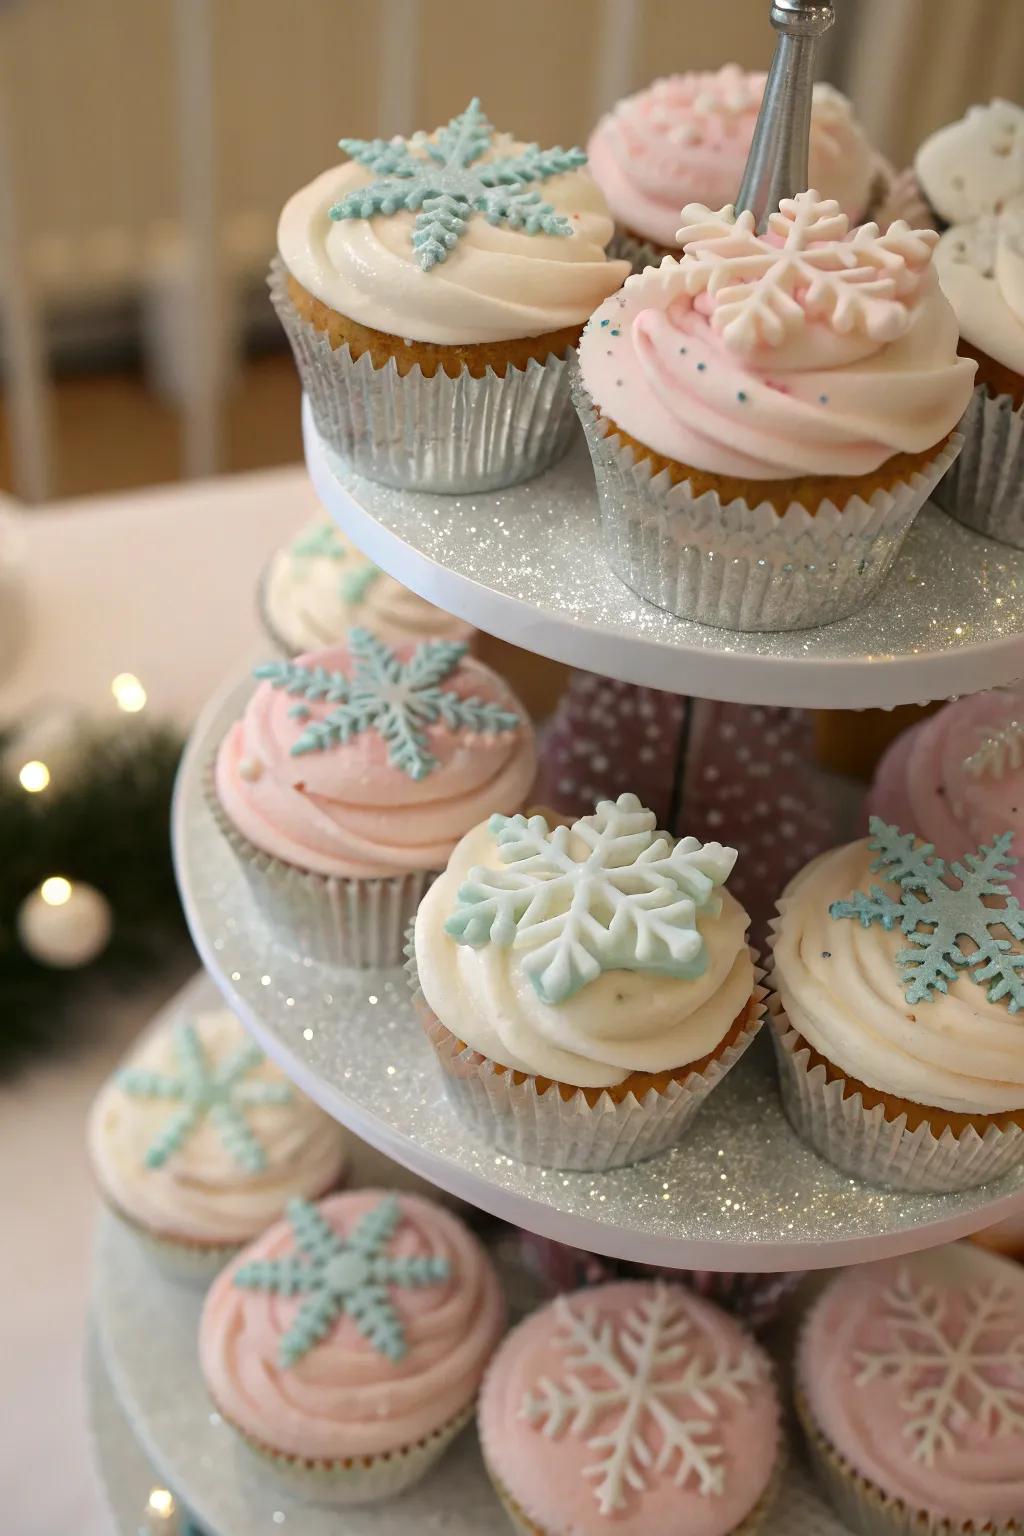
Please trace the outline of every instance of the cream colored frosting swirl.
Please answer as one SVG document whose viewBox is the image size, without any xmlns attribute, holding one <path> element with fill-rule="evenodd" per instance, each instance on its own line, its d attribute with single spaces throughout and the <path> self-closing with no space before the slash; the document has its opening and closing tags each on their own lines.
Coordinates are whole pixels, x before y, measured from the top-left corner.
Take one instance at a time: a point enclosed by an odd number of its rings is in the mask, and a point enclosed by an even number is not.
<svg viewBox="0 0 1024 1536">
<path fill-rule="evenodd" d="M 420 987 L 430 1008 L 455 1036 L 491 1060 L 513 1069 L 580 1087 L 614 1086 L 634 1072 L 672 1071 L 702 1058 L 717 1047 L 750 998 L 754 988 L 753 964 L 746 944 L 747 914 L 729 892 L 722 892 L 722 910 L 716 918 L 699 913 L 699 928 L 707 955 L 706 969 L 698 978 L 687 980 L 640 971 L 608 970 L 557 1006 L 541 1001 L 522 965 L 522 951 L 487 943 L 479 948 L 459 944 L 443 930 L 460 888 L 474 867 L 503 868 L 496 844 L 485 823 L 467 834 L 457 846 L 445 871 L 421 902 L 415 926 L 415 953 Z M 573 857 L 585 857 L 585 847 L 578 839 L 569 847 Z"/>
<path fill-rule="evenodd" d="M 828 852 L 806 867 L 789 885 L 778 903 L 781 917 L 774 941 L 774 984 L 794 1029 L 827 1060 L 866 1085 L 929 1106 L 969 1114 L 996 1113 L 1024 1108 L 1024 1015 L 1011 1015 L 1005 1003 L 990 1003 L 981 987 L 961 974 L 946 994 L 934 993 L 928 1002 L 909 1004 L 894 956 L 908 945 L 901 931 L 888 932 L 876 923 L 865 929 L 855 918 L 832 919 L 829 905 L 880 883 L 894 894 L 899 889 L 870 870 L 874 856 L 865 839 Z"/>
<path fill-rule="evenodd" d="M 214 1402 L 240 1430 L 271 1449 L 308 1460 L 373 1457 L 410 1447 L 449 1422 L 473 1401 L 487 1361 L 502 1334 L 506 1311 L 498 1278 L 483 1247 L 457 1218 L 427 1200 L 404 1194 L 398 1198 L 402 1218 L 386 1248 L 391 1258 L 430 1257 L 446 1260 L 449 1278 L 424 1286 L 387 1285 L 388 1299 L 401 1321 L 406 1351 L 394 1361 L 370 1344 L 349 1315 L 342 1313 L 323 1337 L 291 1366 L 281 1365 L 280 1342 L 294 1320 L 303 1298 L 235 1287 L 232 1276 L 243 1263 L 294 1256 L 296 1248 L 289 1222 L 271 1227 L 218 1277 L 208 1294 L 200 1323 L 199 1349 L 202 1372 Z M 342 1238 L 385 1197 L 382 1190 L 365 1190 L 322 1201 L 318 1211 Z"/>
<path fill-rule="evenodd" d="M 999 211 L 1010 199 L 1024 191 L 1024 107 L 998 97 L 987 104 L 972 106 L 963 118 L 938 130 L 921 144 L 915 158 L 915 173 L 931 206 L 947 223 L 961 223 Z"/>
<path fill-rule="evenodd" d="M 235 1158 L 210 1116 L 206 1116 L 159 1168 L 147 1166 L 147 1155 L 181 1106 L 172 1099 L 129 1094 L 115 1076 L 104 1085 L 91 1110 L 88 1133 L 89 1152 L 98 1182 L 106 1198 L 129 1219 L 159 1235 L 196 1243 L 233 1244 L 247 1241 L 280 1215 L 289 1197 L 322 1195 L 339 1181 L 345 1162 L 345 1136 L 341 1128 L 294 1087 L 284 1104 L 246 1105 L 245 1120 L 266 1156 L 265 1168 L 251 1173 Z M 231 1012 L 222 1010 L 190 1019 L 211 1069 L 217 1069 L 249 1041 L 241 1024 Z M 181 1071 L 174 1026 L 168 1024 L 146 1037 L 125 1066 L 177 1077 Z M 245 1083 L 286 1084 L 286 1078 L 265 1058 L 245 1074 Z"/>
<path fill-rule="evenodd" d="M 278 226 L 278 249 L 284 265 L 301 286 L 332 309 L 364 325 L 400 338 L 446 345 L 485 343 L 538 336 L 583 324 L 595 307 L 623 283 L 630 264 L 606 259 L 605 250 L 614 228 L 601 193 L 585 170 L 565 171 L 542 182 L 542 198 L 573 223 L 571 235 L 528 234 L 523 230 L 489 223 L 482 214 L 473 214 L 461 238 L 444 260 L 425 272 L 417 264 L 411 239 L 416 213 L 408 212 L 331 221 L 328 210 L 349 192 L 372 183 L 375 174 L 353 160 L 326 171 L 286 202 Z M 496 135 L 481 161 L 517 154 L 526 147 L 506 135 Z"/>
<path fill-rule="evenodd" d="M 1024 194 L 1011 201 L 1000 215 L 985 215 L 971 223 L 954 225 L 942 235 L 934 259 L 940 283 L 955 312 L 961 334 L 968 343 L 1018 373 L 1024 375 Z"/>
<path fill-rule="evenodd" d="M 471 626 L 422 599 L 364 557 L 330 522 L 321 518 L 309 523 L 292 543 L 276 552 L 267 570 L 264 589 L 265 610 L 270 627 L 295 654 L 340 643 L 350 629 L 363 624 L 388 644 L 421 639 L 439 639 L 467 643 L 475 633 Z"/>
</svg>

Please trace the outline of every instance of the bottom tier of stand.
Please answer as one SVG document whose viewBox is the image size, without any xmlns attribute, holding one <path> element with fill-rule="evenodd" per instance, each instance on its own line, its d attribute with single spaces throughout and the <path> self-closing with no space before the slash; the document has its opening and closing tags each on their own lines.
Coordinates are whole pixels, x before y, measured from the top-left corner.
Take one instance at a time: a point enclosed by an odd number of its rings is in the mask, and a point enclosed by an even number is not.
<svg viewBox="0 0 1024 1536">
<path fill-rule="evenodd" d="M 104 1218 L 97 1241 L 93 1299 L 93 1320 L 104 1372 L 117 1401 L 110 1402 L 99 1367 L 91 1371 L 94 1426 L 99 1461 L 120 1531 L 135 1533 L 151 1483 L 146 1461 L 212 1536 L 355 1536 L 409 1536 L 413 1531 L 449 1536 L 499 1536 L 505 1521 L 482 1466 L 473 1429 L 466 1430 L 440 1465 L 417 1487 L 389 1503 L 341 1512 L 298 1502 L 253 1470 L 230 1428 L 211 1407 L 198 1368 L 196 1342 L 202 1292 L 161 1278 L 113 1218 Z M 762 1536 L 845 1536 L 845 1528 L 827 1512 L 808 1481 L 794 1442 L 783 1487 Z M 513 1309 L 518 1291 L 515 1273 L 505 1273 Z"/>
</svg>

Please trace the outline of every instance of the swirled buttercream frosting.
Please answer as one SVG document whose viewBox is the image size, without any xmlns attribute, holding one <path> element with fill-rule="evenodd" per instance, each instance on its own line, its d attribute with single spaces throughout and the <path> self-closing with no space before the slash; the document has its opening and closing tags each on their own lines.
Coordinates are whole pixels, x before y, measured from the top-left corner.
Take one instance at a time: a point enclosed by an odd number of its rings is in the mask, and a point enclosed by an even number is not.
<svg viewBox="0 0 1024 1536">
<path fill-rule="evenodd" d="M 1015 372 L 1024 376 L 1024 189 L 998 214 L 983 215 L 970 223 L 953 225 L 942 235 L 934 257 L 941 286 L 954 311 L 963 340 Z"/>
<path fill-rule="evenodd" d="M 423 1198 L 368 1190 L 333 1197 L 270 1228 L 219 1276 L 207 1296 L 198 1333 L 201 1369 L 213 1401 L 234 1425 L 260 1445 L 308 1462 L 379 1456 L 413 1446 L 457 1416 L 473 1401 L 487 1361 L 504 1330 L 504 1303 L 497 1277 L 483 1248 L 457 1218 Z M 283 1267 L 296 1278 L 293 1286 L 274 1280 Z M 319 1319 L 307 1330 L 304 1321 L 312 1301 Z"/>
<path fill-rule="evenodd" d="M 238 722 L 229 731 L 216 756 L 215 785 L 220 804 L 234 825 L 256 847 L 291 865 L 328 876 L 371 878 L 442 867 L 459 838 L 497 804 L 512 814 L 524 803 L 536 774 L 536 756 L 532 727 L 522 706 L 497 674 L 465 655 L 465 647 L 438 640 L 388 647 L 367 632 L 355 630 L 344 645 L 256 669 L 261 679 Z"/>
<path fill-rule="evenodd" d="M 998 98 L 986 104 L 972 106 L 961 120 L 948 124 L 927 138 L 918 149 L 913 165 L 921 188 L 935 212 L 947 223 L 958 224 L 1001 211 L 1009 201 L 1024 192 L 1024 107 Z"/>
</svg>

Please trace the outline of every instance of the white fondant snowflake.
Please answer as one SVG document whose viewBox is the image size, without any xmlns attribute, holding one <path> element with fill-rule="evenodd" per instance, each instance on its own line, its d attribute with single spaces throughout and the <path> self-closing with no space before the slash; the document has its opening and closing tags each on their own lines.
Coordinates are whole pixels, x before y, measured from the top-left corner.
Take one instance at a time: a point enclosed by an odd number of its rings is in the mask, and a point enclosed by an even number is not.
<svg viewBox="0 0 1024 1536">
<path fill-rule="evenodd" d="M 600 1319 L 597 1306 L 583 1295 L 573 1300 L 562 1297 L 555 1303 L 561 1326 L 557 1338 L 566 1367 L 559 1381 L 541 1377 L 536 1392 L 527 1393 L 520 1411 L 523 1418 L 551 1438 L 567 1432 L 583 1441 L 596 1458 L 583 1471 L 593 1481 L 601 1513 L 608 1516 L 626 1507 L 630 1494 L 646 1490 L 650 1473 L 671 1471 L 676 1487 L 694 1487 L 702 1495 L 721 1495 L 725 1485 L 724 1445 L 713 1432 L 727 1402 L 742 1403 L 761 1378 L 760 1362 L 752 1350 L 743 1346 L 734 1354 L 711 1349 L 683 1306 L 683 1293 L 660 1282 L 616 1323 Z"/>
<path fill-rule="evenodd" d="M 930 1286 L 916 1282 L 904 1266 L 886 1296 L 886 1320 L 892 1341 L 888 1347 L 859 1350 L 855 1357 L 858 1386 L 884 1378 L 901 1391 L 900 1403 L 909 1416 L 903 1430 L 913 1443 L 912 1458 L 932 1467 L 938 1455 L 953 1451 L 966 1431 L 978 1428 L 988 1435 L 1024 1434 L 1024 1316 L 1009 1285 L 972 1286 L 965 1299 L 965 1320 L 955 1329 L 949 1317 L 948 1300 Z"/>
<path fill-rule="evenodd" d="M 355 161 L 379 174 L 370 185 L 353 190 L 330 209 L 330 218 L 338 220 L 420 210 L 411 235 L 418 265 L 425 271 L 446 259 L 476 212 L 492 223 L 531 233 L 570 236 L 573 225 L 528 185 L 586 164 L 584 150 L 542 149 L 530 143 L 513 156 L 499 156 L 486 162 L 480 159 L 491 147 L 493 128 L 475 97 L 465 111 L 432 136 L 416 135 L 411 141 L 341 139 L 340 145 Z"/>
<path fill-rule="evenodd" d="M 1024 767 L 1024 721 L 1011 720 L 1003 727 L 993 731 L 964 763 L 965 770 L 971 777 L 978 778 L 987 776 L 1000 781 L 1011 771 L 1016 771 Z"/>
<path fill-rule="evenodd" d="M 506 868 L 474 867 L 458 892 L 456 907 L 444 927 L 458 942 L 480 948 L 487 942 L 529 951 L 522 965 L 537 993 L 547 1003 L 557 1003 L 574 994 L 605 970 L 629 969 L 689 978 L 701 975 L 707 961 L 697 922 L 698 913 L 716 916 L 722 903 L 715 890 L 726 880 L 737 858 L 733 849 L 687 837 L 676 841 L 656 828 L 656 818 L 633 794 L 623 794 L 614 802 L 600 801 L 593 815 L 551 830 L 543 816 L 492 816 L 489 825 Z"/>
<path fill-rule="evenodd" d="M 1006 1001 L 1011 1015 L 1024 1009 L 1024 951 L 1018 944 L 1024 937 L 1024 911 L 1005 883 L 1017 860 L 1011 856 L 1012 835 L 1009 831 L 948 865 L 955 887 L 946 882 L 947 864 L 934 855 L 934 846 L 871 817 L 869 847 L 880 854 L 870 867 L 901 887 L 898 899 L 877 885 L 830 906 L 832 919 L 856 918 L 865 929 L 877 921 L 888 932 L 898 927 L 913 947 L 899 951 L 895 958 L 906 985 L 905 999 L 912 1004 L 929 1001 L 934 992 L 944 992 L 963 969 L 978 986 L 985 987 L 989 1002 Z M 988 904 L 991 897 L 1002 899 L 997 907 Z"/>
<path fill-rule="evenodd" d="M 916 293 L 938 236 L 931 230 L 914 231 L 905 221 L 895 221 L 883 235 L 873 223 L 852 230 L 837 202 L 807 190 L 783 201 L 769 219 L 768 233 L 759 235 L 751 211 L 736 214 L 731 204 L 716 212 L 699 203 L 685 206 L 676 240 L 686 248 L 679 264 L 679 277 L 690 296 L 706 294 L 712 305 L 711 323 L 729 347 L 746 352 L 762 346 L 777 347 L 803 328 L 808 318 L 820 319 L 839 335 L 857 331 L 878 342 L 892 341 L 904 332 L 909 322 L 908 300 Z"/>
<path fill-rule="evenodd" d="M 392 648 L 365 629 L 355 628 L 347 635 L 352 664 L 351 677 L 339 671 L 290 662 L 269 662 L 254 669 L 254 675 L 298 698 L 337 704 L 322 720 L 310 721 L 290 750 L 298 756 L 344 744 L 363 731 L 375 729 L 389 746 L 389 762 L 415 780 L 422 779 L 438 765 L 426 742 L 425 727 L 439 721 L 453 731 L 461 729 L 480 734 L 502 733 L 520 727 L 520 716 L 500 705 L 462 696 L 440 685 L 453 673 L 467 650 L 466 644 L 441 641 L 420 642 L 408 661 L 400 662 Z M 306 719 L 310 712 L 301 702 L 291 711 L 297 718 Z"/>
</svg>

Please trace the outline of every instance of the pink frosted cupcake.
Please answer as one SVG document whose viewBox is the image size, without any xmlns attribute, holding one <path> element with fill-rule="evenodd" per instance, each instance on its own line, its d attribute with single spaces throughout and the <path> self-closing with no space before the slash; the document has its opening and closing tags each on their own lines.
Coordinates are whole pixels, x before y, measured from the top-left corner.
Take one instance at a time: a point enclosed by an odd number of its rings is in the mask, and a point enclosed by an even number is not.
<svg viewBox="0 0 1024 1536">
<path fill-rule="evenodd" d="M 957 1536 L 967 1532 L 1018 1536 L 1024 1525 L 1024 1273 L 1017 1266 L 964 1244 L 845 1271 L 828 1285 L 806 1320 L 797 1357 L 797 1400 L 818 1477 L 838 1516 L 858 1536 Z"/>
<path fill-rule="evenodd" d="M 206 1298 L 199 1331 L 200 1365 L 213 1402 L 274 1479 L 314 1502 L 343 1505 L 391 1497 L 417 1481 L 441 1455 L 470 1417 L 484 1368 L 504 1328 L 505 1308 L 497 1277 L 483 1249 L 456 1217 L 420 1197 L 370 1190 L 334 1197 L 317 1205 L 293 1201 L 287 1219 L 270 1228 L 219 1276 Z"/>
<path fill-rule="evenodd" d="M 779 1406 L 767 1357 L 730 1317 L 679 1287 L 653 1282 L 622 1282 L 560 1298 L 529 1317 L 508 1336 L 491 1362 L 481 1393 L 478 1424 L 486 1467 L 516 1530 L 528 1536 L 586 1536 L 613 1529 L 618 1536 L 727 1536 L 755 1532 L 770 1501 L 781 1452 Z"/>
<path fill-rule="evenodd" d="M 716 72 L 691 72 L 662 78 L 618 103 L 598 124 L 588 143 L 588 165 L 617 223 L 611 251 L 631 261 L 636 272 L 678 251 L 679 210 L 692 201 L 716 207 L 734 203 L 743 175 L 764 90 L 765 76 L 728 65 Z M 836 201 L 854 224 L 865 218 L 887 183 L 888 167 L 869 143 L 846 98 L 828 84 L 819 83 L 813 88 L 808 183 Z"/>
<path fill-rule="evenodd" d="M 347 643 L 286 662 L 272 662 L 255 669 L 260 683 L 219 749 L 208 798 L 218 824 L 235 851 L 257 902 L 284 940 L 314 958 L 345 966 L 400 965 L 405 934 L 421 897 L 465 832 L 495 807 L 511 814 L 523 807 L 536 773 L 533 731 L 525 710 L 499 676 L 466 655 L 466 646 L 442 641 L 387 646 L 366 630 L 352 630 Z"/>
<path fill-rule="evenodd" d="M 934 845 L 940 857 L 952 861 L 966 850 L 991 841 L 1005 831 L 1014 832 L 1020 847 L 1024 847 L 1024 692 L 1010 689 L 979 693 L 949 703 L 936 714 L 905 731 L 892 744 L 879 765 L 867 804 L 871 814 L 912 831 Z M 1006 880 L 1011 894 L 1024 899 L 1024 865 L 1018 863 Z"/>
</svg>

